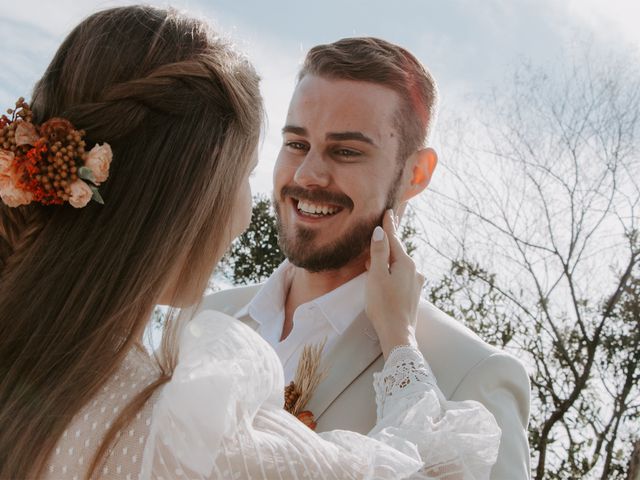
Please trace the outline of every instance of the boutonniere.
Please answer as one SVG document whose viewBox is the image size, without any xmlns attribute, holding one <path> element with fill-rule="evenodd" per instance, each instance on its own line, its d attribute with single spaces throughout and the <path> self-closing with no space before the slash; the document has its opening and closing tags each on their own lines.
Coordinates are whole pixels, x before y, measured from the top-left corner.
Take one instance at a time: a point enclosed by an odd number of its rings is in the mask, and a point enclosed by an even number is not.
<svg viewBox="0 0 640 480">
<path fill-rule="evenodd" d="M 284 395 L 285 399 L 284 406 L 285 410 L 295 416 L 306 425 L 314 431 L 316 427 L 315 417 L 312 412 L 304 409 L 312 396 L 316 388 L 325 377 L 327 373 L 325 369 L 320 370 L 321 356 L 327 339 L 316 345 L 305 345 L 302 352 L 294 379 L 285 389 Z"/>
</svg>

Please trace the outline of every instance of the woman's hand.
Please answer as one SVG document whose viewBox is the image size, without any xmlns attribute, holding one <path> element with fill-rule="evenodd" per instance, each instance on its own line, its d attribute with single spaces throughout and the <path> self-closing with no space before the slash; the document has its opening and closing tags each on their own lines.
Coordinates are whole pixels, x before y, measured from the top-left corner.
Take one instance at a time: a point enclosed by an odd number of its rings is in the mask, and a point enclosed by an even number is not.
<svg viewBox="0 0 640 480">
<path fill-rule="evenodd" d="M 368 271 L 366 283 L 366 305 L 365 310 L 377 333 L 385 359 L 392 348 L 398 345 L 416 345 L 415 334 L 415 326 L 417 319 L 417 309 L 424 278 L 416 269 L 414 262 L 405 251 L 401 242 L 397 235 L 392 211 L 388 210 L 384 215 L 383 228 L 377 227 L 372 236 L 370 251 L 370 259 L 367 265 Z"/>
</svg>

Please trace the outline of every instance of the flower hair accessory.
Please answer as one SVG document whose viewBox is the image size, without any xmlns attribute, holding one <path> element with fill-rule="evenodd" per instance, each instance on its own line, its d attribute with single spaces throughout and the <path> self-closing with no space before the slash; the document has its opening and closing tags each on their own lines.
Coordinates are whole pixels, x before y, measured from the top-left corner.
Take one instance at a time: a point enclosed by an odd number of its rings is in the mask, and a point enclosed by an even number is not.
<svg viewBox="0 0 640 480">
<path fill-rule="evenodd" d="M 15 104 L 15 109 L 7 109 L 7 115 L 0 116 L 0 197 L 7 206 L 14 207 L 36 202 L 46 205 L 58 205 L 67 202 L 76 208 L 82 208 L 92 200 L 104 204 L 97 187 L 108 178 L 112 154 L 109 144 L 95 145 L 89 152 L 85 152 L 84 131 L 75 129 L 69 121 L 63 118 L 52 118 L 39 126 L 32 124 L 32 110 L 21 97 Z"/>
</svg>

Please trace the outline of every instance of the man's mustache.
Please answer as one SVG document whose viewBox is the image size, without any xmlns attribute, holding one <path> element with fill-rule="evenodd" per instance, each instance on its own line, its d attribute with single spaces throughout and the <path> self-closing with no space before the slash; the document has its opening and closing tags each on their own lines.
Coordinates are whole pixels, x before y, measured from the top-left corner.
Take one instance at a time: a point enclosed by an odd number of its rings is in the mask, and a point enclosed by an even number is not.
<svg viewBox="0 0 640 480">
<path fill-rule="evenodd" d="M 309 190 L 301 187 L 288 185 L 282 188 L 281 191 L 281 198 L 290 197 L 301 200 L 317 203 L 323 203 L 341 207 L 352 210 L 354 206 L 353 201 L 345 194 L 323 190 Z"/>
</svg>

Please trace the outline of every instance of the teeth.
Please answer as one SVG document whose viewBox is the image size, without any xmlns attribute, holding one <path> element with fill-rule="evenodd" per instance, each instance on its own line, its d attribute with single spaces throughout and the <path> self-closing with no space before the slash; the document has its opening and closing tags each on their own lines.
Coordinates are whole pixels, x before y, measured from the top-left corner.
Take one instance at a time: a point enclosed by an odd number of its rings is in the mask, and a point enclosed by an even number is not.
<svg viewBox="0 0 640 480">
<path fill-rule="evenodd" d="M 303 201 L 298 201 L 298 209 L 305 213 L 319 215 L 330 215 L 336 213 L 339 209 L 325 205 L 321 205 L 313 204 Z"/>
</svg>

